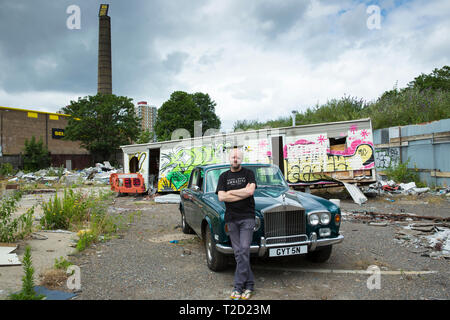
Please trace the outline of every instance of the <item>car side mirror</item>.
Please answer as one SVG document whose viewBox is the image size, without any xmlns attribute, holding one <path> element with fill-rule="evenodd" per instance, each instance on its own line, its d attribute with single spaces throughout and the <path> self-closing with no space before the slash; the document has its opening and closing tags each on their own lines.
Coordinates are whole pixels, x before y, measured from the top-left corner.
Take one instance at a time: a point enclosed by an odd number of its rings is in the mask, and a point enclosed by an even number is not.
<svg viewBox="0 0 450 320">
<path fill-rule="evenodd" d="M 200 191 L 200 187 L 198 186 L 194 186 L 193 185 L 192 190 L 196 192 Z"/>
</svg>

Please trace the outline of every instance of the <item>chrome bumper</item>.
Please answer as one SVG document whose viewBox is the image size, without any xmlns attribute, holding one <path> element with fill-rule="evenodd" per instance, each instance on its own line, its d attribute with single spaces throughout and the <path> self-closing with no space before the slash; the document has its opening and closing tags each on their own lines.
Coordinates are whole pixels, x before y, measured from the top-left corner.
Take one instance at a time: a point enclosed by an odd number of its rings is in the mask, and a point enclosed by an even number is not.
<svg viewBox="0 0 450 320">
<path fill-rule="evenodd" d="M 310 237 L 309 240 L 305 241 L 289 243 L 266 244 L 266 239 L 263 237 L 261 237 L 261 241 L 259 246 L 252 245 L 250 248 L 250 253 L 258 253 L 259 256 L 264 256 L 268 249 L 272 248 L 276 248 L 290 246 L 295 246 L 308 245 L 308 252 L 314 251 L 317 247 L 337 244 L 342 242 L 344 238 L 343 234 L 333 238 L 317 239 L 317 235 L 313 232 Z M 216 244 L 216 249 L 220 252 L 224 254 L 235 254 L 231 246 L 227 246 L 220 244 Z"/>
</svg>

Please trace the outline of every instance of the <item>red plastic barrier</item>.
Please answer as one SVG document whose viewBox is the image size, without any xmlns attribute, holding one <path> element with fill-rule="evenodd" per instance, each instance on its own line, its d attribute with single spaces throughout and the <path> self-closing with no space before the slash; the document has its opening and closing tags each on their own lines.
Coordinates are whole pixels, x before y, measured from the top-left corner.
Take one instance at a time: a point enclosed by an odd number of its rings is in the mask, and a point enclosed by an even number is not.
<svg viewBox="0 0 450 320">
<path fill-rule="evenodd" d="M 130 174 L 123 173 L 117 174 L 119 173 L 114 173 L 110 175 L 110 180 L 111 190 L 115 192 L 124 193 L 145 193 L 145 185 L 144 180 L 141 174 L 137 173 L 128 173 Z"/>
</svg>

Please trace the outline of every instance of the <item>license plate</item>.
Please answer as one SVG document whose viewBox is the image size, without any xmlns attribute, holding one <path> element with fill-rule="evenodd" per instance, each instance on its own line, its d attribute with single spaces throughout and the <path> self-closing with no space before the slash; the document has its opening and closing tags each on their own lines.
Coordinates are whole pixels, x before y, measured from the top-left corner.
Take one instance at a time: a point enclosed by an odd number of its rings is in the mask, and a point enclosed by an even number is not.
<svg viewBox="0 0 450 320">
<path fill-rule="evenodd" d="M 299 254 L 303 254 L 307 253 L 307 245 L 303 245 L 305 246 L 293 246 L 289 247 L 273 248 L 269 249 L 269 255 L 270 257 L 283 256 L 295 255 Z"/>
</svg>

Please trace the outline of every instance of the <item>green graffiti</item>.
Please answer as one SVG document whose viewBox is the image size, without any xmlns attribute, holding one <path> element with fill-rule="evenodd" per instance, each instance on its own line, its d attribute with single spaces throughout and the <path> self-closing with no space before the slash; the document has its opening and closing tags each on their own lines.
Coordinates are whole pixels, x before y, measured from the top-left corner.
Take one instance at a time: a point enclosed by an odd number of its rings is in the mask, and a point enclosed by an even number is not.
<svg viewBox="0 0 450 320">
<path fill-rule="evenodd" d="M 175 186 L 177 190 L 181 188 L 187 182 L 189 178 L 189 174 L 183 173 L 176 171 L 170 171 L 166 176 L 167 180 L 168 180 Z"/>
</svg>

